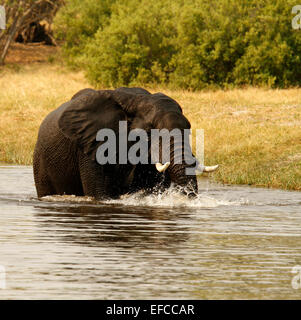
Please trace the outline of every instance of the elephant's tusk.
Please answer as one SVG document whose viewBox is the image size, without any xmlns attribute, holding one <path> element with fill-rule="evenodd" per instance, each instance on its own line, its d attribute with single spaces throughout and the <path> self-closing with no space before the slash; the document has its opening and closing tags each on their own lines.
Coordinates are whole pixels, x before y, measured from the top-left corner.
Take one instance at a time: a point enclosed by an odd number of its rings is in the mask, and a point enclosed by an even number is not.
<svg viewBox="0 0 301 320">
<path fill-rule="evenodd" d="M 218 169 L 219 165 L 211 166 L 205 166 L 199 165 L 197 169 L 196 170 L 196 175 L 200 175 L 204 172 L 208 172 L 206 173 L 212 172 Z"/>
<path fill-rule="evenodd" d="M 157 163 L 155 164 L 156 168 L 159 172 L 163 172 L 169 167 L 170 163 L 171 162 L 166 162 L 164 165 L 160 163 Z"/>
<path fill-rule="evenodd" d="M 217 170 L 219 166 L 220 165 L 216 165 L 214 166 L 204 166 L 204 167 L 203 171 L 206 172 L 212 172 Z"/>
</svg>

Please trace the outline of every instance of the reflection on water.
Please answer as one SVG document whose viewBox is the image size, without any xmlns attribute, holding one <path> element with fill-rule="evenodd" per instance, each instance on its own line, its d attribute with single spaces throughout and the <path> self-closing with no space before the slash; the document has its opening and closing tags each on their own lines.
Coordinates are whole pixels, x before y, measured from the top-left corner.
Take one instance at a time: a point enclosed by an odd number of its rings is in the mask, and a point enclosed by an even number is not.
<svg viewBox="0 0 301 320">
<path fill-rule="evenodd" d="M 201 181 L 199 198 L 188 200 L 170 191 L 159 197 L 145 196 L 138 194 L 118 200 L 98 202 L 86 197 L 58 196 L 36 200 L 31 167 L 0 167 L 0 264 L 6 268 L 6 290 L 0 289 L 0 299 L 163 299 L 226 299 L 300 299 L 301 289 L 293 289 L 291 283 L 293 277 L 292 268 L 296 265 L 301 265 L 301 193 L 241 187 L 212 185 L 207 180 Z"/>
</svg>

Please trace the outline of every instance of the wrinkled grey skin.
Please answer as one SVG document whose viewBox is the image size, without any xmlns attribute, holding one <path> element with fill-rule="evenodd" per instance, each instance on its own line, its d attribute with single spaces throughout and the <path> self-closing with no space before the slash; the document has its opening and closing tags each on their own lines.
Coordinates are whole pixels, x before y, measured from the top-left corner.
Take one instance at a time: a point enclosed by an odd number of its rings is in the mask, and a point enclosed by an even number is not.
<svg viewBox="0 0 301 320">
<path fill-rule="evenodd" d="M 35 149 L 33 163 L 35 184 L 38 196 L 70 194 L 92 196 L 97 199 L 116 198 L 123 194 L 143 190 L 151 192 L 162 191 L 170 186 L 171 182 L 180 187 L 185 187 L 185 193 L 189 196 L 197 195 L 197 181 L 196 176 L 189 176 L 185 175 L 186 164 L 174 164 L 173 144 L 171 145 L 170 166 L 164 173 L 159 173 L 153 164 L 141 165 L 143 164 L 133 165 L 129 163 L 120 165 L 106 164 L 101 166 L 96 160 L 96 150 L 103 142 L 96 141 L 96 134 L 100 129 L 109 128 L 115 131 L 118 137 L 119 121 L 127 121 L 129 131 L 136 128 L 144 129 L 149 133 L 151 129 L 190 129 L 190 122 L 183 116 L 181 108 L 176 101 L 161 93 L 152 94 L 141 88 L 121 88 L 114 90 L 102 90 L 84 89 L 74 95 L 72 99 L 50 113 L 41 124 Z M 186 146 L 191 151 L 190 146 Z"/>
</svg>

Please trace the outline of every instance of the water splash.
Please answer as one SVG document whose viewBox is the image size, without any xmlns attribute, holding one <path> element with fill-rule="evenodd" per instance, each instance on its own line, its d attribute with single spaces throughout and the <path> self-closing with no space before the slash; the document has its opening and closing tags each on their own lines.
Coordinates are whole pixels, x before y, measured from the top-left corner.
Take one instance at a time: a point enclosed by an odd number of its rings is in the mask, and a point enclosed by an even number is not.
<svg viewBox="0 0 301 320">
<path fill-rule="evenodd" d="M 138 193 L 131 195 L 124 195 L 121 199 L 115 200 L 108 200 L 107 203 L 123 203 L 124 205 L 137 206 L 159 207 L 163 207 L 192 208 L 212 208 L 220 206 L 229 205 L 241 205 L 241 201 L 232 201 L 217 199 L 212 196 L 203 194 L 199 194 L 196 198 L 192 199 L 187 198 L 186 196 L 174 191 L 167 191 L 163 193 L 156 195 L 145 195 L 142 193 Z"/>
<path fill-rule="evenodd" d="M 45 196 L 40 198 L 41 201 L 49 202 L 53 202 L 72 203 L 99 203 L 93 197 L 85 196 L 66 195 L 52 195 L 50 196 Z"/>
<path fill-rule="evenodd" d="M 220 206 L 237 206 L 247 204 L 247 201 L 243 199 L 235 200 L 219 199 L 215 196 L 211 195 L 208 193 L 199 193 L 196 198 L 190 199 L 186 196 L 171 188 L 162 193 L 154 194 L 146 194 L 143 191 L 132 194 L 127 194 L 122 196 L 118 199 L 114 199 L 98 201 L 93 198 L 94 197 L 67 195 L 60 195 L 48 196 L 41 198 L 41 201 L 86 204 L 106 204 L 110 205 L 115 204 L 128 206 L 149 207 L 182 208 L 214 208 Z"/>
</svg>

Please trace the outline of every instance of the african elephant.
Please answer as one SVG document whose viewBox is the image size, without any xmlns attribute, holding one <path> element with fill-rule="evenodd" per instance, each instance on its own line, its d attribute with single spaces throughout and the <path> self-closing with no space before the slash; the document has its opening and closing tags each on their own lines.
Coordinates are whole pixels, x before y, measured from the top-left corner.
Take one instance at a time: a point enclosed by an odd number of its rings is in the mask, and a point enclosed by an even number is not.
<svg viewBox="0 0 301 320">
<path fill-rule="evenodd" d="M 182 131 L 190 128 L 190 123 L 183 114 L 181 108 L 178 103 L 169 97 L 161 93 L 152 94 L 141 88 L 120 88 L 113 90 L 102 90 L 84 89 L 75 94 L 71 99 L 50 113 L 41 124 L 34 152 L 33 164 L 35 184 L 38 196 L 70 194 L 91 196 L 97 199 L 116 198 L 123 194 L 144 190 L 163 190 L 169 187 L 172 181 L 175 185 L 185 187 L 185 193 L 192 197 L 197 194 L 197 180 L 196 175 L 186 175 L 184 170 L 188 167 L 193 167 L 197 162 L 191 152 L 190 146 L 186 146 L 191 154 L 192 160 L 190 164 L 183 163 L 179 164 L 175 161 L 175 137 L 170 149 L 170 162 L 162 164 L 149 162 L 145 164 L 119 163 L 110 163 L 100 164 L 97 160 L 97 150 L 105 142 L 96 140 L 97 133 L 100 129 L 107 128 L 117 133 L 119 129 L 118 125 L 120 121 L 125 121 L 128 131 L 136 129 L 144 129 L 148 136 L 152 129 L 166 129 L 171 130 L 176 128 Z M 216 167 L 205 167 L 205 171 L 213 171 Z M 161 146 L 160 160 L 163 147 Z M 146 156 L 151 158 L 151 154 Z"/>
</svg>

